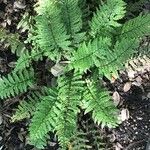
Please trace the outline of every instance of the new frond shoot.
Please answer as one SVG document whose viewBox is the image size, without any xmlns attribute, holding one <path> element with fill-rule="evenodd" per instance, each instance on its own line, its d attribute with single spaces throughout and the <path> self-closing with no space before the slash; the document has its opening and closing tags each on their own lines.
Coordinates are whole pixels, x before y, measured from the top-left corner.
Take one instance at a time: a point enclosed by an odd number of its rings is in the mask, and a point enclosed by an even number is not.
<svg viewBox="0 0 150 150">
<path fill-rule="evenodd" d="M 26 118 L 31 118 L 31 122 L 29 126 L 29 134 L 30 144 L 35 145 L 37 148 L 44 149 L 47 143 L 48 133 L 52 132 L 56 134 L 61 148 L 65 150 L 73 147 L 72 139 L 76 138 L 76 143 L 80 143 L 84 145 L 75 145 L 75 150 L 79 146 L 83 149 L 83 147 L 87 142 L 86 140 L 82 142 L 82 140 L 78 134 L 79 132 L 77 122 L 79 114 L 81 110 L 92 115 L 92 118 L 95 123 L 102 126 L 114 127 L 118 125 L 117 114 L 117 109 L 114 105 L 108 90 L 103 86 L 101 77 L 104 76 L 111 80 L 112 76 L 118 78 L 118 70 L 123 69 L 126 62 L 135 54 L 139 44 L 140 38 L 146 35 L 150 35 L 150 15 L 145 13 L 129 20 L 126 19 L 126 8 L 127 4 L 122 0 L 108 0 L 98 3 L 99 7 L 92 9 L 96 11 L 89 13 L 87 8 L 91 6 L 85 1 L 82 2 L 78 0 L 39 0 L 35 6 L 36 15 L 31 17 L 35 25 L 28 25 L 29 35 L 27 41 L 26 39 L 27 44 L 31 44 L 31 49 L 27 50 L 19 56 L 16 66 L 12 72 L 5 77 L 0 78 L 0 98 L 4 99 L 18 95 L 26 92 L 27 97 L 21 101 L 16 112 L 12 117 L 12 121 L 17 121 Z M 44 82 L 44 86 L 46 86 L 46 91 L 42 88 L 36 92 L 35 85 L 43 87 L 39 82 L 37 69 L 34 64 L 41 60 L 52 62 L 51 64 L 61 64 L 62 66 L 61 75 L 58 74 L 54 85 L 50 86 Z M 13 40 L 12 35 L 9 37 L 0 28 L 0 37 Z M 50 72 L 51 68 L 46 71 L 52 76 L 54 72 Z M 26 21 L 31 22 L 26 19 L 21 21 L 27 25 Z M 58 66 L 55 71 L 60 72 Z M 17 48 L 11 47 L 13 51 Z M 10 45 L 13 43 L 10 40 Z"/>
</svg>

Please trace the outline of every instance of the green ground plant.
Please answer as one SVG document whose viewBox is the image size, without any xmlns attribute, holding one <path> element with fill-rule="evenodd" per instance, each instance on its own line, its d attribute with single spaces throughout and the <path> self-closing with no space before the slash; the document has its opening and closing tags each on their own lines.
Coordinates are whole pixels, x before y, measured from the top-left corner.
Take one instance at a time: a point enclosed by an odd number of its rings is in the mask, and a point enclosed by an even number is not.
<svg viewBox="0 0 150 150">
<path fill-rule="evenodd" d="M 16 112 L 12 117 L 12 122 L 31 117 L 31 122 L 29 128 L 29 135 L 30 143 L 41 149 L 43 149 L 46 144 L 47 135 L 50 131 L 56 133 L 61 149 L 66 149 L 74 146 L 71 146 L 71 142 L 77 134 L 78 137 L 77 116 L 82 108 L 86 113 L 91 113 L 94 122 L 103 126 L 114 127 L 118 125 L 117 115 L 118 111 L 113 104 L 109 92 L 102 84 L 102 77 L 104 76 L 110 79 L 118 76 L 118 70 L 123 68 L 126 61 L 132 57 L 139 45 L 140 38 L 150 33 L 150 14 L 140 14 L 139 16 L 129 20 L 124 19 L 126 14 L 126 3 L 122 0 L 109 0 L 100 3 L 95 12 L 90 13 L 86 1 L 72 0 L 39 0 L 35 6 L 36 16 L 32 16 L 34 24 L 27 26 L 26 23 L 26 29 L 28 29 L 28 39 L 24 42 L 32 45 L 32 49 L 24 49 L 24 51 L 17 54 L 18 58 L 14 70 L 6 77 L 2 77 L 0 81 L 0 98 L 4 99 L 27 92 L 31 89 L 33 90 L 37 82 L 35 71 L 35 68 L 31 65 L 36 61 L 40 61 L 46 58 L 55 63 L 55 66 L 59 66 L 59 70 L 54 74 L 55 67 L 51 67 L 51 72 L 57 79 L 56 87 L 46 87 L 41 86 L 40 90 L 32 92 L 20 103 Z M 22 20 L 22 25 L 25 25 Z"/>
</svg>

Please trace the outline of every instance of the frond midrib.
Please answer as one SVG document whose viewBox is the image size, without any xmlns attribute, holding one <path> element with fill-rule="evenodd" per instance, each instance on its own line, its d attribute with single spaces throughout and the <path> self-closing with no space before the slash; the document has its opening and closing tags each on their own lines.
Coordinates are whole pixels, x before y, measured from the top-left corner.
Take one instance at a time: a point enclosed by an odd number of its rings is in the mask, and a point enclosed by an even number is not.
<svg viewBox="0 0 150 150">
<path fill-rule="evenodd" d="M 150 22 L 149 20 L 146 22 L 145 22 L 142 24 L 138 26 L 134 26 L 134 28 L 131 28 L 133 29 L 126 31 L 128 32 L 119 33 L 121 34 L 117 36 L 123 36 L 123 35 L 133 31 L 136 30 L 140 29 L 141 27 L 145 25 L 145 24 Z M 133 27 L 133 26 L 132 25 L 132 27 Z M 138 28 L 138 29 L 137 29 L 137 28 Z"/>
<path fill-rule="evenodd" d="M 20 82 L 15 83 L 17 82 L 13 83 L 11 81 L 11 85 L 12 86 L 8 85 L 3 89 L 3 91 L 7 91 L 8 89 L 14 87 L 18 86 L 19 84 L 23 85 L 21 84 L 26 83 L 29 81 L 33 81 L 31 80 L 35 78 L 29 78 L 27 79 Z M 4 80 L 4 84 L 5 86 L 5 82 Z M 7 89 L 7 90 L 6 90 L 6 89 Z"/>
</svg>

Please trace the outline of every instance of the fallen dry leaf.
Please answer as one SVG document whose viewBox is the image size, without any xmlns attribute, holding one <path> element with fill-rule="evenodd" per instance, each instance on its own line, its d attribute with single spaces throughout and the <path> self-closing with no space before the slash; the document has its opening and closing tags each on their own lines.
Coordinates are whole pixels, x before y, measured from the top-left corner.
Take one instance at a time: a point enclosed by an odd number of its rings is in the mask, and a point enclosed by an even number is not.
<svg viewBox="0 0 150 150">
<path fill-rule="evenodd" d="M 0 126 L 2 124 L 3 120 L 2 116 L 1 115 L 0 113 Z"/>
<path fill-rule="evenodd" d="M 118 106 L 120 102 L 120 96 L 118 92 L 116 90 L 113 94 L 113 98 L 115 106 Z"/>
<path fill-rule="evenodd" d="M 122 109 L 121 112 L 120 117 L 121 121 L 123 121 L 128 120 L 130 116 L 129 113 L 128 109 Z"/>
<path fill-rule="evenodd" d="M 132 83 L 131 82 L 127 82 L 127 84 L 126 82 L 123 88 L 123 91 L 126 92 L 128 92 L 131 88 Z"/>
<path fill-rule="evenodd" d="M 123 149 L 123 146 L 119 143 L 117 142 L 115 146 L 115 150 L 119 150 Z"/>
</svg>

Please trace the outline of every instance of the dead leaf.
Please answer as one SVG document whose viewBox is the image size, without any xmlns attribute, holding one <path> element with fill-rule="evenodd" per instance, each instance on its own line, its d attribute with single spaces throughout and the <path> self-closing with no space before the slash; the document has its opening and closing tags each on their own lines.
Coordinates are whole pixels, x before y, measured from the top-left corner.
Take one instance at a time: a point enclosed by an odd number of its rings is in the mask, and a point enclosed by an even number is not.
<svg viewBox="0 0 150 150">
<path fill-rule="evenodd" d="M 11 21 L 8 17 L 7 22 L 8 23 L 6 24 L 11 25 Z"/>
<path fill-rule="evenodd" d="M 20 2 L 15 1 L 17 2 L 14 2 L 14 8 L 23 9 L 27 6 Z"/>
<path fill-rule="evenodd" d="M 62 67 L 64 66 L 59 63 L 55 64 L 51 69 L 51 73 L 56 77 L 61 76 L 59 75 L 63 74 L 64 67 Z"/>
<path fill-rule="evenodd" d="M 16 62 L 11 62 L 7 65 L 10 66 L 8 67 L 15 68 L 16 64 Z"/>
<path fill-rule="evenodd" d="M 123 149 L 123 146 L 119 143 L 117 142 L 115 146 L 115 150 L 119 150 Z"/>
<path fill-rule="evenodd" d="M 0 126 L 2 124 L 3 120 L 2 116 L 1 115 L 0 113 Z"/>
<path fill-rule="evenodd" d="M 123 88 L 123 91 L 126 92 L 128 92 L 131 88 L 131 84 L 132 86 L 131 82 L 127 82 L 127 84 L 126 82 Z"/>
<path fill-rule="evenodd" d="M 22 134 L 18 133 L 18 138 L 21 139 L 19 140 L 23 142 L 24 140 L 24 138 Z"/>
<path fill-rule="evenodd" d="M 131 83 L 133 84 L 131 85 L 139 86 L 137 87 L 141 86 L 141 83 L 135 81 Z"/>
<path fill-rule="evenodd" d="M 122 109 L 121 112 L 120 117 L 121 121 L 123 121 L 128 120 L 130 116 L 129 117 L 129 113 L 128 109 Z"/>
<path fill-rule="evenodd" d="M 150 98 L 150 91 L 147 95 L 148 98 Z"/>
<path fill-rule="evenodd" d="M 132 70 L 128 70 L 128 77 L 131 79 L 135 77 L 135 72 Z"/>
<path fill-rule="evenodd" d="M 113 94 L 113 98 L 115 106 L 118 106 L 120 102 L 120 96 L 118 92 L 116 90 Z"/>
</svg>

